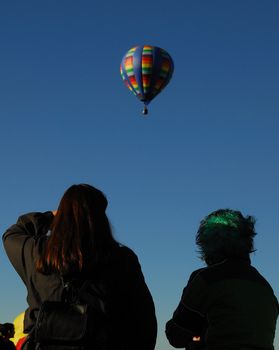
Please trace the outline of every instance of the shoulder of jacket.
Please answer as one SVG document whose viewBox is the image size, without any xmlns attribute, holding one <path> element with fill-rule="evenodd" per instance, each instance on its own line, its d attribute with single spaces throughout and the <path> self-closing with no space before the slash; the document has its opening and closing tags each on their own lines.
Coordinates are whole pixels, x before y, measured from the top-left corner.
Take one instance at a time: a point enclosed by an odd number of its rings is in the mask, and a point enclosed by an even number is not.
<svg viewBox="0 0 279 350">
<path fill-rule="evenodd" d="M 189 282 L 191 282 L 194 280 L 199 278 L 202 279 L 206 280 L 208 277 L 222 266 L 225 264 L 226 260 L 222 261 L 213 265 L 211 265 L 198 269 L 192 272 L 191 276 L 190 274 Z"/>
<path fill-rule="evenodd" d="M 119 248 L 119 252 L 121 256 L 133 259 L 138 259 L 138 258 L 135 252 L 130 248 L 124 245 L 120 245 Z"/>
<path fill-rule="evenodd" d="M 200 268 L 192 272 L 189 278 L 189 282 L 193 281 L 195 278 L 202 275 L 206 268 L 205 266 L 204 268 Z"/>
</svg>

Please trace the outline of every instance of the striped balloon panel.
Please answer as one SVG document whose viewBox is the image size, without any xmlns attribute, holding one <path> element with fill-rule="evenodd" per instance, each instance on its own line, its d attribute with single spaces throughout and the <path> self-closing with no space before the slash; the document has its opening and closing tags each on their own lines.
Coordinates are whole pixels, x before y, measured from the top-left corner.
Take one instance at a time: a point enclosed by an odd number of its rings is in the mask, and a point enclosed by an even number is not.
<svg viewBox="0 0 279 350">
<path fill-rule="evenodd" d="M 134 47 L 129 50 L 122 61 L 121 68 L 123 67 L 127 76 L 127 80 L 124 75 L 125 86 L 126 85 L 137 97 L 141 96 L 141 93 L 140 88 L 135 76 L 135 75 L 134 54 L 137 48 L 138 47 Z M 123 74 L 122 77 L 123 79 Z"/>
<path fill-rule="evenodd" d="M 127 88 L 131 91 L 136 95 L 137 95 L 136 93 L 125 78 L 124 73 L 122 68 L 122 64 L 120 67 L 120 72 L 123 80 Z"/>
<path fill-rule="evenodd" d="M 126 72 L 130 82 L 132 86 L 137 93 L 140 93 L 139 86 L 135 77 L 133 62 L 133 58 L 131 55 L 130 57 L 126 57 L 124 61 L 124 65 L 125 69 Z"/>
<path fill-rule="evenodd" d="M 144 94 L 147 94 L 150 87 L 151 79 L 153 64 L 153 51 L 151 46 L 144 46 L 142 52 L 141 72 L 142 74 L 142 82 L 143 90 Z"/>
<path fill-rule="evenodd" d="M 155 90 L 160 91 L 162 91 L 164 88 L 168 83 L 171 77 L 172 73 L 171 61 L 169 56 L 162 48 L 161 50 L 162 62 L 160 71 L 158 76 L 158 80 L 156 82 L 155 87 L 154 85 Z"/>
</svg>

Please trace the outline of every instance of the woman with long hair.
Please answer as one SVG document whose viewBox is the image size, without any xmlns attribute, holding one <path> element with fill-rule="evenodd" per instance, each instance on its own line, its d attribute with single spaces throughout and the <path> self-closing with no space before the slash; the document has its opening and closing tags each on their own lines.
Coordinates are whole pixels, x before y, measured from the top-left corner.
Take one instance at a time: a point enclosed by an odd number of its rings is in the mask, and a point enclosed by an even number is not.
<svg viewBox="0 0 279 350">
<path fill-rule="evenodd" d="M 32 333 L 42 303 L 49 301 L 61 301 L 66 281 L 75 281 L 80 287 L 84 281 L 89 280 L 102 291 L 104 300 L 109 302 L 109 320 L 114 330 L 113 349 L 135 349 L 154 350 L 157 332 L 157 325 L 153 300 L 145 281 L 136 254 L 130 249 L 120 244 L 114 239 L 106 213 L 107 199 L 101 191 L 87 184 L 72 185 L 64 194 L 56 212 L 39 212 L 31 213 L 20 216 L 16 224 L 10 227 L 3 235 L 4 247 L 11 262 L 27 288 L 27 301 L 29 306 L 25 313 L 24 326 L 24 333 Z M 88 343 L 87 348 L 92 348 Z"/>
</svg>

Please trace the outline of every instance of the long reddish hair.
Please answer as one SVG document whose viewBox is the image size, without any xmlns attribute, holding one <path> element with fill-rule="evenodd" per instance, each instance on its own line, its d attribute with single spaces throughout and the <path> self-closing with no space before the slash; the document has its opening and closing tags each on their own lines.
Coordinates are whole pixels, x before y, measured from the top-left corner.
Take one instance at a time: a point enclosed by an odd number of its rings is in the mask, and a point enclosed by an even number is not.
<svg viewBox="0 0 279 350">
<path fill-rule="evenodd" d="M 104 260 L 109 256 L 111 252 L 118 244 L 113 237 L 108 219 L 105 213 L 107 205 L 107 199 L 101 191 L 87 184 L 72 185 L 64 194 L 60 202 L 58 209 L 51 226 L 51 234 L 46 240 L 45 245 L 36 264 L 37 271 L 45 273 L 56 272 L 65 274 L 82 270 L 86 264 L 90 264 Z"/>
</svg>

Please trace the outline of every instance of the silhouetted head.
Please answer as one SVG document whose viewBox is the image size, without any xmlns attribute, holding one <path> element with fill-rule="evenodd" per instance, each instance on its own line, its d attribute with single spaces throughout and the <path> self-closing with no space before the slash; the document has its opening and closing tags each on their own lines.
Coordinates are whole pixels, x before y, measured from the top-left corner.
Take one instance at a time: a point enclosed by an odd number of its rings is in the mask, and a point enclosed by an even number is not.
<svg viewBox="0 0 279 350">
<path fill-rule="evenodd" d="M 8 339 L 13 338 L 15 333 L 14 324 L 12 323 L 5 323 L 0 325 L 0 334 L 3 338 Z"/>
<path fill-rule="evenodd" d="M 249 254 L 254 251 L 254 246 L 253 239 L 256 234 L 254 229 L 255 219 L 251 216 L 244 217 L 241 212 L 229 209 L 221 209 L 211 213 L 202 220 L 199 227 L 196 237 L 196 243 L 199 248 L 199 252 L 202 259 L 209 265 L 219 262 L 225 259 L 233 257 L 236 258 L 245 258 L 249 257 Z"/>
<path fill-rule="evenodd" d="M 47 240 L 45 250 L 37 264 L 37 269 L 42 272 L 55 271 L 62 273 L 70 273 L 73 271 L 80 271 L 89 263 L 98 262 L 106 259 L 112 249 L 117 244 L 112 235 L 108 219 L 105 212 L 108 203 L 106 198 L 102 192 L 94 187 L 86 184 L 72 185 L 64 194 L 59 205 L 51 227 L 51 233 Z"/>
<path fill-rule="evenodd" d="M 70 216 L 74 224 L 79 223 L 82 221 L 86 222 L 96 220 L 96 217 L 104 215 L 108 204 L 107 200 L 105 196 L 101 191 L 94 187 L 87 184 L 81 184 L 77 185 L 73 185 L 67 189 L 61 199 L 55 218 L 53 226 L 55 226 L 55 221 L 59 221 L 58 219 L 61 217 L 66 217 Z"/>
</svg>

